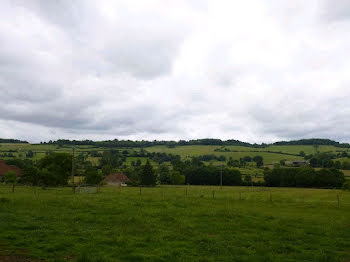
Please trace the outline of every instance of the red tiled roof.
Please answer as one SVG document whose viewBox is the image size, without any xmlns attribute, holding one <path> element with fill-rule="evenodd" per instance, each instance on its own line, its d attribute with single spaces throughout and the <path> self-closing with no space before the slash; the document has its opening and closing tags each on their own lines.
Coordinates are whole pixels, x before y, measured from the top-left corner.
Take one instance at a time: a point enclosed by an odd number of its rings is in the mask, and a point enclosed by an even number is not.
<svg viewBox="0 0 350 262">
<path fill-rule="evenodd" d="M 122 173 L 112 173 L 108 175 L 105 179 L 106 182 L 110 182 L 117 183 L 121 182 L 124 183 L 132 181 L 124 174 Z"/>
<path fill-rule="evenodd" d="M 22 170 L 16 166 L 10 165 L 5 164 L 5 162 L 1 160 L 0 161 L 0 176 L 3 176 L 6 172 L 10 171 L 14 171 L 17 175 L 17 176 L 21 176 L 22 174 Z"/>
</svg>

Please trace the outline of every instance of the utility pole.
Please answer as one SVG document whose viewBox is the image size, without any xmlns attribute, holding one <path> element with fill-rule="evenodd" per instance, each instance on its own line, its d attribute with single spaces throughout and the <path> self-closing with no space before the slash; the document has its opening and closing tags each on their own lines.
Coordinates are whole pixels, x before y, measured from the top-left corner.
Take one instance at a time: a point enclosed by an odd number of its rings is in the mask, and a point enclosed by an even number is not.
<svg viewBox="0 0 350 262">
<path fill-rule="evenodd" d="M 72 175 L 71 181 L 72 185 L 72 190 L 74 194 L 75 192 L 75 186 L 74 181 L 75 171 L 75 167 L 74 156 L 75 148 L 73 145 L 72 150 L 72 173 L 71 171 Z"/>
<path fill-rule="evenodd" d="M 222 181 L 223 183 L 222 178 L 222 171 L 223 165 L 221 165 L 220 179 L 220 187 L 222 190 Z"/>
</svg>

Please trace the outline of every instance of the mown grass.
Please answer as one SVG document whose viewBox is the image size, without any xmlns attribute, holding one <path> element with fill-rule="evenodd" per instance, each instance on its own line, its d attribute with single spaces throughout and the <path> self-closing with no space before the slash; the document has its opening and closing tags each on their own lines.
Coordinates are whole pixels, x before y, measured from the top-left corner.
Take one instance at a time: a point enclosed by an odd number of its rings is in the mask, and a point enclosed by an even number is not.
<svg viewBox="0 0 350 262">
<path fill-rule="evenodd" d="M 18 187 L 13 195 L 8 187 L 0 186 L 0 255 L 16 254 L 51 261 L 59 259 L 86 261 L 350 261 L 350 193 L 333 190 L 274 188 L 224 187 L 225 188 L 197 186 L 142 188 L 140 196 L 139 188 L 102 188 L 99 194 L 77 194 L 73 195 L 70 188 L 37 189 L 26 187 Z M 337 194 L 340 194 L 340 206 L 338 207 Z"/>
</svg>

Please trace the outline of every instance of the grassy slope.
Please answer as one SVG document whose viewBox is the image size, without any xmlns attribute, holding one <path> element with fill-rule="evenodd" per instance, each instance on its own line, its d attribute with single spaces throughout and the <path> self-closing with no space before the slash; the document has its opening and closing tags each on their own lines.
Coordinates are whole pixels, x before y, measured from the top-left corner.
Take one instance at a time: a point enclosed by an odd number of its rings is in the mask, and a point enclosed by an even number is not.
<svg viewBox="0 0 350 262">
<path fill-rule="evenodd" d="M 298 189 L 283 188 L 279 189 L 230 187 L 222 189 L 210 187 L 188 187 L 188 197 L 185 196 L 186 187 L 143 188 L 141 197 L 138 188 L 126 188 L 118 189 L 104 188 L 100 194 L 72 194 L 69 188 L 43 190 L 39 188 L 36 195 L 33 188 L 20 187 L 15 194 L 10 193 L 8 187 L 0 186 L 0 254 L 17 253 L 48 260 L 60 257 L 76 257 L 84 251 L 115 261 L 342 261 L 350 261 L 350 192 L 341 192 L 341 207 L 337 207 L 336 197 L 337 191 L 332 190 Z M 211 195 L 215 189 L 215 200 Z M 239 201 L 239 191 L 242 197 Z"/>
</svg>

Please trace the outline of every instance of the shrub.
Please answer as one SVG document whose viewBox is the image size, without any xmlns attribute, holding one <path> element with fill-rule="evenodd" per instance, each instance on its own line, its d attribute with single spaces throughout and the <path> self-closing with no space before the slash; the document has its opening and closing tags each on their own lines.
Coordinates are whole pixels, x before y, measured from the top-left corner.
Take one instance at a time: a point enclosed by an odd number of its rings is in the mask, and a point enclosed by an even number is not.
<svg viewBox="0 0 350 262">
<path fill-rule="evenodd" d="M 350 181 L 346 181 L 343 185 L 342 188 L 343 190 L 347 190 L 350 191 Z"/>
</svg>

